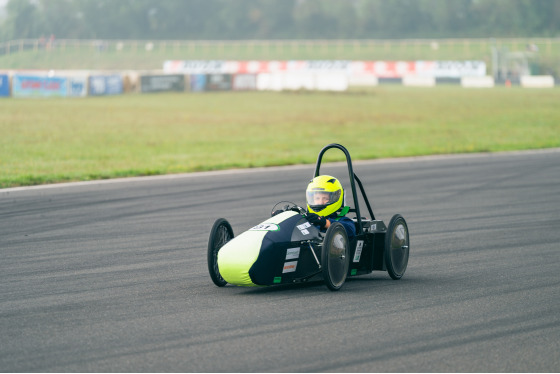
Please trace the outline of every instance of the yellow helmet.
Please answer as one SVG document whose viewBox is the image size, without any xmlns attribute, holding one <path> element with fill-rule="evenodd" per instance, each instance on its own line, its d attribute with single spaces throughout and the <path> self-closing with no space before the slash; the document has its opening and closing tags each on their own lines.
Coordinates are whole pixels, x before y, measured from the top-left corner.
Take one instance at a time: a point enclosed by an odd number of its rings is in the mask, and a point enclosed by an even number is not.
<svg viewBox="0 0 560 374">
<path fill-rule="evenodd" d="M 344 197 L 344 192 L 341 183 L 334 177 L 327 175 L 322 175 L 316 177 L 310 181 L 306 191 L 307 205 L 308 212 L 317 214 L 317 215 L 326 217 L 336 212 L 343 207 Z"/>
</svg>

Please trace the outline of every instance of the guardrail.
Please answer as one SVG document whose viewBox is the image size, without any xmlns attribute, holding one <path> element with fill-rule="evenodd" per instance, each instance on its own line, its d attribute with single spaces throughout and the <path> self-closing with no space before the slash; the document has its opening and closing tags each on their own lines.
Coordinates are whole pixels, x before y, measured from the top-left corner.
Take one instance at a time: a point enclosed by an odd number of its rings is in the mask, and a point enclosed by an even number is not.
<svg viewBox="0 0 560 374">
<path fill-rule="evenodd" d="M 230 53 L 248 53 L 258 51 L 264 53 L 273 51 L 287 54 L 304 51 L 335 54 L 352 52 L 356 53 L 372 51 L 399 51 L 405 49 L 413 53 L 425 53 L 429 51 L 435 52 L 447 48 L 451 48 L 458 53 L 470 54 L 483 52 L 490 54 L 489 48 L 493 46 L 498 48 L 505 47 L 514 50 L 527 50 L 536 49 L 541 54 L 551 55 L 560 53 L 560 38 L 507 38 L 437 39 L 410 39 L 394 40 L 372 39 L 342 40 L 242 40 L 238 41 L 222 40 L 93 40 L 71 39 L 25 39 L 13 40 L 0 43 L 0 55 L 19 53 L 25 51 L 80 49 L 88 49 L 94 51 L 172 51 L 184 50 L 192 52 L 210 50 L 216 53 L 225 52 Z"/>
</svg>

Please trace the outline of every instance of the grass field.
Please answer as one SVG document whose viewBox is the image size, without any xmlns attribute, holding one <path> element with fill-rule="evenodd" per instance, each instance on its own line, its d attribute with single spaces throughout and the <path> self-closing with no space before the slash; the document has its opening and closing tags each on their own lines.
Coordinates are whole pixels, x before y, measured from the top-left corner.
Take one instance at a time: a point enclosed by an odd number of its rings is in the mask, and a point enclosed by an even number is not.
<svg viewBox="0 0 560 374">
<path fill-rule="evenodd" d="M 231 92 L 192 94 L 127 95 L 112 97 L 77 99 L 2 99 L 0 103 L 0 187 L 144 175 L 305 163 L 314 163 L 320 148 L 331 142 L 341 143 L 349 149 L 354 160 L 421 155 L 514 150 L 560 147 L 560 89 L 525 89 L 517 88 L 467 89 L 451 86 L 441 86 L 426 89 L 395 86 L 382 86 L 368 91 L 352 91 L 344 93 L 295 93 Z M 341 160 L 343 155 L 333 151 L 326 160 Z"/>
</svg>

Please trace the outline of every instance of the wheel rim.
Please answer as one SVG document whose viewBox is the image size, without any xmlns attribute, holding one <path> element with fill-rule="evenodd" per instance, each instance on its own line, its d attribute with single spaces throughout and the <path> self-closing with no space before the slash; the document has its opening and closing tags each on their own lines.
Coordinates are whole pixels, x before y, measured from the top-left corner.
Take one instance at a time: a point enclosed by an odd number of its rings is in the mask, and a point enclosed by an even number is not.
<svg viewBox="0 0 560 374">
<path fill-rule="evenodd" d="M 397 275 L 402 275 L 406 269 L 408 261 L 409 247 L 409 238 L 407 228 L 403 223 L 398 223 L 395 227 L 391 234 L 390 249 L 390 253 L 393 270 Z"/>
<path fill-rule="evenodd" d="M 216 231 L 215 239 L 213 244 L 213 263 L 214 273 L 216 274 L 220 281 L 226 281 L 222 277 L 219 271 L 218 264 L 218 258 L 217 260 L 218 253 L 221 247 L 226 244 L 230 239 L 231 241 L 231 236 L 228 229 L 225 225 L 220 225 Z"/>
<path fill-rule="evenodd" d="M 346 259 L 347 253 L 347 243 L 344 239 L 343 235 L 337 232 L 333 237 L 330 243 L 328 254 L 328 269 L 330 278 L 332 282 L 334 287 L 340 287 L 344 283 L 348 269 L 347 268 L 347 263 Z"/>
</svg>

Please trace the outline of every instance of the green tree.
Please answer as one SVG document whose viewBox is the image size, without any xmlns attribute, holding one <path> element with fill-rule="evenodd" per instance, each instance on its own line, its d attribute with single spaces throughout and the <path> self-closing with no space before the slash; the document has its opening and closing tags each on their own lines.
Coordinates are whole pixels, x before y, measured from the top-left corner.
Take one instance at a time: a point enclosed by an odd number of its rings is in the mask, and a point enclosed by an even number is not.
<svg viewBox="0 0 560 374">
<path fill-rule="evenodd" d="M 0 25 L 0 38 L 6 40 L 55 35 L 60 38 L 139 39 L 310 39 L 479 37 L 559 36 L 560 20 L 560 0 L 234 0 L 10 0 L 6 8 L 6 16 Z"/>
<path fill-rule="evenodd" d="M 35 38 L 40 34 L 43 28 L 42 25 L 42 17 L 37 5 L 30 0 L 11 0 L 7 3 L 6 10 L 7 14 L 1 28 L 2 36 L 5 40 L 14 39 Z"/>
</svg>

